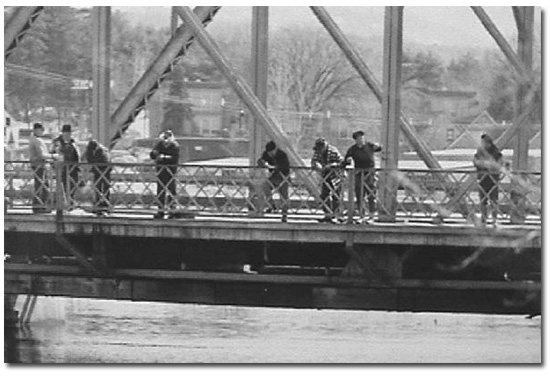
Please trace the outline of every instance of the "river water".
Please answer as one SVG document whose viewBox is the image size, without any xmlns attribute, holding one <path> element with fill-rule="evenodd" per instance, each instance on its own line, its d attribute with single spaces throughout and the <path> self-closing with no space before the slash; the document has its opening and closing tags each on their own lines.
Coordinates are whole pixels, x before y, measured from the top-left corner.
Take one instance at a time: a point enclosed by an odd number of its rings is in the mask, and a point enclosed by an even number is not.
<svg viewBox="0 0 550 376">
<path fill-rule="evenodd" d="M 39 297 L 31 324 L 26 328 L 5 331 L 5 362 L 12 363 L 304 363 L 541 363 L 541 319 L 518 316 L 435 313 L 411 313 L 328 310 L 309 310 L 113 301 Z"/>
</svg>

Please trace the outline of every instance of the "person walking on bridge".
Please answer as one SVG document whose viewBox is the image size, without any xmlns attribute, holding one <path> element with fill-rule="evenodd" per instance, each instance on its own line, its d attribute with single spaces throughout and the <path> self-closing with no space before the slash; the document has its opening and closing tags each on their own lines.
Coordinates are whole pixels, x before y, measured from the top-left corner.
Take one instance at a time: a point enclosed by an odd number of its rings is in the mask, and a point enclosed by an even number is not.
<svg viewBox="0 0 550 376">
<path fill-rule="evenodd" d="M 180 149 L 179 145 L 175 140 L 172 130 L 167 130 L 161 133 L 159 142 L 154 147 L 150 154 L 150 158 L 155 161 L 157 168 L 157 195 L 159 211 L 154 216 L 155 219 L 162 219 L 165 215 L 165 210 L 169 210 L 168 218 L 174 218 L 174 213 L 169 211 L 175 209 L 176 185 L 176 176 L 179 158 Z"/>
<path fill-rule="evenodd" d="M 288 204 L 288 194 L 290 174 L 290 164 L 287 154 L 276 146 L 275 142 L 271 141 L 265 145 L 265 150 L 260 158 L 257 162 L 258 166 L 268 168 L 270 175 L 262 185 L 261 209 L 262 213 L 266 202 L 269 202 L 269 209 L 271 211 L 275 209 L 275 205 L 272 194 L 273 190 L 278 190 L 281 198 L 282 222 L 287 222 Z"/>
<path fill-rule="evenodd" d="M 33 133 L 29 140 L 29 154 L 30 164 L 33 171 L 34 181 L 34 188 L 32 204 L 34 214 L 35 213 L 46 213 L 52 211 L 47 208 L 49 194 L 49 185 L 46 171 L 49 165 L 47 163 L 51 161 L 51 158 L 48 149 L 44 140 L 42 137 L 44 133 L 44 126 L 40 123 L 33 123 Z"/>
<path fill-rule="evenodd" d="M 344 160 L 337 148 L 330 144 L 322 137 L 316 140 L 313 148 L 314 152 L 311 162 L 311 167 L 316 171 L 320 172 L 322 178 L 321 187 L 321 198 L 325 215 L 321 222 L 334 222 L 336 214 L 339 208 L 340 202 L 342 175 L 342 165 Z"/>
<path fill-rule="evenodd" d="M 365 134 L 362 130 L 358 130 L 351 135 L 356 143 L 349 148 L 345 156 L 345 161 L 346 165 L 353 165 L 355 169 L 355 193 L 357 204 L 357 208 L 360 218 L 363 218 L 364 214 L 363 210 L 365 194 L 367 195 L 369 214 L 369 220 L 373 219 L 376 208 L 376 179 L 374 153 L 382 150 L 381 146 L 375 143 L 369 142 L 365 140 Z"/>
<path fill-rule="evenodd" d="M 80 153 L 75 141 L 72 137 L 72 131 L 70 123 L 62 126 L 62 134 L 53 140 L 51 152 L 53 153 L 58 160 L 63 162 L 61 177 L 65 195 L 70 210 L 74 208 L 75 200 L 74 200 L 79 182 L 80 167 L 78 163 L 80 160 Z"/>
</svg>

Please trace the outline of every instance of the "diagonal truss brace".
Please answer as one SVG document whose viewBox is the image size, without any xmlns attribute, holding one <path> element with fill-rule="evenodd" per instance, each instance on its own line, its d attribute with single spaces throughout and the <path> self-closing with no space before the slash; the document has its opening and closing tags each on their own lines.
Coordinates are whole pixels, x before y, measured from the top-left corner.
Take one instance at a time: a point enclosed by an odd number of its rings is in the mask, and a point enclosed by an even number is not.
<svg viewBox="0 0 550 376">
<path fill-rule="evenodd" d="M 363 60 L 359 54 L 354 48 L 324 7 L 316 6 L 310 6 L 312 11 L 337 44 L 342 50 L 347 59 L 374 94 L 381 104 L 383 95 L 380 82 L 376 78 L 374 74 Z M 418 134 L 414 128 L 408 121 L 401 111 L 400 122 L 400 126 L 402 131 L 419 156 L 430 169 L 442 169 L 438 161 L 431 153 L 428 147 Z"/>
<path fill-rule="evenodd" d="M 55 238 L 62 247 L 64 249 L 76 258 L 80 265 L 87 271 L 99 274 L 99 270 L 91 263 L 88 260 L 82 251 L 71 242 L 65 237 L 60 229 L 56 230 Z"/>
<path fill-rule="evenodd" d="M 184 24 L 178 28 L 174 35 L 166 45 L 161 52 L 140 79 L 130 91 L 126 97 L 112 115 L 110 119 L 110 149 L 116 144 L 116 142 L 130 125 L 145 106 L 150 97 L 154 95 L 167 75 L 172 71 L 174 66 L 180 58 L 184 56 L 193 42 L 194 36 L 190 31 L 188 26 Z M 210 23 L 220 7 L 211 6 L 211 7 L 200 6 L 193 9 L 196 15 L 204 27 Z"/>
<path fill-rule="evenodd" d="M 5 60 L 7 60 L 11 54 L 26 34 L 31 26 L 44 9 L 44 6 L 21 6 L 16 9 L 11 17 L 6 23 L 4 30 L 4 50 Z"/>
<path fill-rule="evenodd" d="M 481 6 L 471 6 L 471 8 L 487 31 L 493 38 L 515 71 L 519 76 L 524 77 L 527 75 L 527 71 L 515 52 L 489 16 Z M 516 11 L 514 11 L 515 17 L 517 17 Z M 518 23 L 518 30 L 520 26 Z"/>
<path fill-rule="evenodd" d="M 216 65 L 224 75 L 237 94 L 264 128 L 268 134 L 276 143 L 279 147 L 287 153 L 291 162 L 296 166 L 306 167 L 304 161 L 294 149 L 284 133 L 278 125 L 269 115 L 266 109 L 250 87 L 243 78 L 239 76 L 226 59 L 221 53 L 219 48 L 201 24 L 199 18 L 187 7 L 176 6 L 174 9 L 182 19 L 185 25 L 189 27 L 195 35 L 201 45 Z M 298 170 L 300 177 L 304 182 L 309 192 L 320 201 L 318 188 L 314 181 L 302 171 Z"/>
</svg>

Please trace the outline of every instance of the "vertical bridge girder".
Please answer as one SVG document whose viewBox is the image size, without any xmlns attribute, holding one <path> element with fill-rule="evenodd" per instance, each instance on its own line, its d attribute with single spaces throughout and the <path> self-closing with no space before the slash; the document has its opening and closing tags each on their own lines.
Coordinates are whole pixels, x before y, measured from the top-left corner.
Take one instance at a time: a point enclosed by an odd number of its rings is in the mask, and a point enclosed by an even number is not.
<svg viewBox="0 0 550 376">
<path fill-rule="evenodd" d="M 11 17 L 6 23 L 4 30 L 4 50 L 5 60 L 7 60 L 10 55 L 25 35 L 32 24 L 45 8 L 42 6 L 21 6 L 16 9 Z"/>
<path fill-rule="evenodd" d="M 374 74 L 360 56 L 360 54 L 356 51 L 324 7 L 314 6 L 310 7 L 315 15 L 341 49 L 348 60 L 379 101 L 382 102 L 382 92 L 381 85 L 374 75 Z M 428 147 L 418 134 L 414 128 L 408 121 L 405 115 L 401 113 L 400 120 L 400 125 L 401 129 L 413 148 L 429 168 L 434 169 L 441 169 L 441 166 L 436 158 L 432 154 Z"/>
<path fill-rule="evenodd" d="M 383 82 L 382 115 L 381 132 L 383 145 L 381 166 L 384 171 L 381 175 L 380 192 L 381 205 L 388 211 L 380 214 L 380 220 L 393 220 L 397 207 L 397 183 L 392 175 L 397 172 L 399 149 L 399 130 L 401 94 L 401 84 L 403 33 L 403 7 L 395 6 L 387 6 L 385 10 L 384 37 Z"/>
<path fill-rule="evenodd" d="M 518 27 L 518 56 L 522 65 L 527 72 L 531 72 L 533 61 L 534 16 L 534 7 L 530 6 L 519 7 L 518 17 L 520 27 Z M 516 140 L 514 147 L 513 162 L 513 166 L 515 170 L 524 171 L 528 169 L 529 131 L 529 127 L 531 118 L 529 110 L 526 120 L 524 124 L 519 125 Z M 517 82 L 516 93 L 515 118 L 517 124 L 517 119 L 529 108 L 529 104 L 532 100 L 529 94 L 531 82 L 525 75 Z"/>
<path fill-rule="evenodd" d="M 179 58 L 183 57 L 190 47 L 193 42 L 194 38 L 187 25 L 184 24 L 178 28 L 175 34 L 165 46 L 155 60 L 128 94 L 112 115 L 110 119 L 110 149 L 114 146 L 123 133 L 130 125 L 145 106 L 150 97 L 157 91 L 162 82 L 171 71 Z M 209 7 L 199 6 L 193 10 L 204 26 L 208 25 L 220 8 L 215 6 Z"/>
<path fill-rule="evenodd" d="M 199 18 L 187 7 L 182 7 L 178 6 L 174 8 L 184 22 L 193 32 L 204 49 L 226 78 L 239 97 L 246 105 L 255 117 L 263 126 L 267 133 L 281 149 L 287 153 L 290 161 L 293 165 L 298 166 L 306 167 L 304 162 L 300 156 L 294 149 L 284 133 L 277 123 L 270 117 L 265 107 L 254 93 L 245 80 L 240 77 L 221 53 L 219 48 L 201 24 Z M 317 184 L 307 175 L 298 169 L 298 174 L 305 184 L 309 192 L 318 200 L 320 200 Z"/>
<path fill-rule="evenodd" d="M 103 6 L 93 7 L 92 14 L 93 22 L 92 75 L 93 79 L 92 96 L 92 135 L 103 145 L 107 145 L 109 141 L 110 91 L 110 71 L 111 27 L 111 11 L 110 7 Z"/>
<path fill-rule="evenodd" d="M 269 7 L 265 6 L 254 6 L 252 10 L 252 48 L 251 52 L 252 70 L 251 84 L 256 95 L 264 107 L 267 107 L 268 75 L 268 27 Z M 249 152 L 249 157 L 250 165 L 254 165 L 261 155 L 263 150 L 263 143 L 265 140 L 265 132 L 256 118 L 251 125 Z"/>
</svg>

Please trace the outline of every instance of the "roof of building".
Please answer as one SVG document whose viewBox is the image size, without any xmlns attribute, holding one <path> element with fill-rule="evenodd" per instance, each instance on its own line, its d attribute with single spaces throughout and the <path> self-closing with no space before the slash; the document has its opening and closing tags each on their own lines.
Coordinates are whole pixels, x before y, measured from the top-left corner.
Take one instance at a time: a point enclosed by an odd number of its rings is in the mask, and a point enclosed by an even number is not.
<svg viewBox="0 0 550 376">
<path fill-rule="evenodd" d="M 449 97 L 462 98 L 474 98 L 477 94 L 477 92 L 473 91 L 444 90 L 436 90 L 425 88 L 413 86 L 403 87 L 403 91 L 409 90 L 416 91 L 428 96 L 439 97 L 444 97 L 451 98 Z"/>
<path fill-rule="evenodd" d="M 225 82 L 199 81 L 184 81 L 183 85 L 185 88 L 208 89 L 224 89 L 228 87 L 228 86 Z"/>
</svg>

